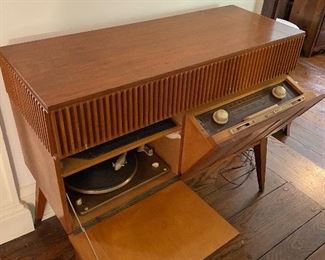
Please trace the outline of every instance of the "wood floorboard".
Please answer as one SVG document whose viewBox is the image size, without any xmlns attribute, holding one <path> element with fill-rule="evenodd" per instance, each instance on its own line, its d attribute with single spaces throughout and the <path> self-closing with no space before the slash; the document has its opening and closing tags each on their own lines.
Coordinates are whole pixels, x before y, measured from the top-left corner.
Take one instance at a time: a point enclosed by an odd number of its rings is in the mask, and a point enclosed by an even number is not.
<svg viewBox="0 0 325 260">
<path fill-rule="evenodd" d="M 299 125 L 296 127 L 302 126 L 315 134 L 320 137 L 324 137 L 325 117 L 324 119 L 325 113 L 325 100 L 322 100 L 317 104 L 309 110 L 293 121 L 293 122 L 297 122 Z M 322 108 L 324 108 L 323 112 Z"/>
<path fill-rule="evenodd" d="M 257 201 L 261 199 L 274 190 L 285 184 L 286 182 L 275 174 L 270 170 L 268 170 L 265 185 L 265 189 L 263 193 L 260 193 L 259 191 L 256 174 L 256 171 L 252 172 L 247 179 L 246 175 L 239 178 L 235 182 L 239 184 L 245 181 L 241 186 L 236 188 L 236 186 L 230 183 L 229 183 L 218 190 L 210 194 L 203 199 L 225 218 L 228 219 L 252 204 Z"/>
<path fill-rule="evenodd" d="M 325 53 L 320 55 L 316 55 L 311 58 L 300 57 L 299 61 L 295 70 L 290 74 L 304 89 L 312 91 L 319 94 L 321 93 L 325 93 L 324 84 L 325 78 L 324 80 L 325 66 Z"/>
<path fill-rule="evenodd" d="M 280 131 L 274 135 L 277 139 L 284 143 L 315 163 L 325 169 L 325 100 L 323 100 L 299 117 L 292 122 L 291 127 L 291 131 L 290 136 L 286 136 Z M 325 88 L 325 79 L 324 81 L 324 90 Z"/>
<path fill-rule="evenodd" d="M 321 205 L 323 207 L 325 207 L 325 170 L 315 164 L 279 141 L 272 137 L 269 137 L 268 148 L 267 167 L 271 169 L 283 178 L 294 185 L 299 189 Z"/>
<path fill-rule="evenodd" d="M 305 259 L 321 246 L 325 243 L 325 212 L 324 210 L 319 214 L 317 215 L 296 231 L 275 247 L 260 259 L 264 260 L 283 259 L 281 260 L 290 259 L 301 260 Z M 322 256 L 325 258 L 325 255 Z"/>
<path fill-rule="evenodd" d="M 323 100 L 313 107 L 298 118 L 293 121 L 290 136 L 286 136 L 279 134 L 275 135 L 278 139 L 304 156 L 323 168 L 325 168 L 325 101 Z M 311 91 L 317 94 L 325 94 L 325 54 L 317 55 L 309 58 L 300 57 L 299 61 L 295 70 L 291 75 L 300 85 L 306 91 Z"/>
<path fill-rule="evenodd" d="M 307 129 L 309 128 L 304 125 L 309 125 L 307 123 L 303 125 L 296 121 L 295 120 L 292 124 L 291 133 L 293 138 L 297 140 L 303 140 L 304 144 L 305 144 L 306 148 L 314 151 L 319 154 L 324 156 L 325 144 L 325 136 L 324 127 L 322 132 L 317 132 L 315 127 L 312 131 L 312 129 Z"/>
<path fill-rule="evenodd" d="M 325 164 L 324 155 L 322 155 L 310 149 L 306 148 L 306 145 L 300 140 L 295 139 L 297 138 L 292 138 L 292 136 L 289 137 L 285 135 L 282 131 L 280 131 L 273 137 L 275 137 L 279 140 L 284 143 L 291 148 L 308 159 L 312 161 L 317 165 L 323 168 L 325 168 Z"/>
<path fill-rule="evenodd" d="M 308 260 L 324 260 L 325 256 L 325 243 L 311 255 L 306 259 Z"/>
<path fill-rule="evenodd" d="M 21 237 L 17 239 L 0 246 L 0 260 L 23 259 L 35 259 L 40 260 L 63 259 L 74 259 L 74 251 L 68 239 L 68 238 L 58 220 L 56 217 L 52 217 L 41 224 L 35 231 Z"/>
<path fill-rule="evenodd" d="M 246 173 L 249 169 L 249 164 L 243 164 L 245 158 L 241 155 L 226 161 L 216 167 L 213 166 L 201 173 L 198 173 L 192 178 L 185 182 L 201 197 L 204 198 L 209 194 L 219 189 L 228 184 L 227 180 L 220 175 L 220 170 L 230 169 L 234 169 L 228 172 L 226 178 L 230 181 L 235 181 Z"/>
<path fill-rule="evenodd" d="M 228 220 L 241 233 L 238 237 L 213 254 L 207 259 L 257 259 L 262 256 L 272 248 L 300 227 L 310 219 L 319 213 L 322 209 L 319 205 L 292 185 L 288 183 L 268 195 L 262 199 L 257 201 L 249 207 Z"/>
</svg>

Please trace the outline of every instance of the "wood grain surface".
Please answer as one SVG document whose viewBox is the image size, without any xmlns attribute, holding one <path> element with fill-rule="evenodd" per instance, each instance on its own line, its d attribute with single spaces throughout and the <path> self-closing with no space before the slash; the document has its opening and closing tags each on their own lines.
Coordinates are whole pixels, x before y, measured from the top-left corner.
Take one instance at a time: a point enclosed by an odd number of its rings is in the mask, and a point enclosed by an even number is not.
<svg viewBox="0 0 325 260">
<path fill-rule="evenodd" d="M 71 217 L 66 198 L 65 189 L 63 179 L 60 173 L 60 168 L 57 161 L 52 157 L 50 155 L 37 137 L 35 133 L 23 117 L 17 110 L 16 106 L 12 104 L 13 113 L 18 132 L 25 163 L 35 179 L 45 198 L 49 203 L 56 215 L 59 219 L 67 233 L 72 232 L 72 217 Z M 38 212 L 38 208 L 36 208 L 36 213 Z M 37 218 L 42 217 L 39 214 Z"/>
<path fill-rule="evenodd" d="M 182 182 L 177 182 L 125 210 L 98 224 L 86 230 L 99 259 L 201 259 L 212 253 L 215 249 L 220 247 L 236 236 L 239 233 L 221 217 Z M 77 237 L 84 234 L 80 233 Z M 74 236 L 69 238 L 73 240 Z M 198 237 L 201 239 L 192 239 Z"/>
<path fill-rule="evenodd" d="M 180 70 L 221 57 L 245 50 L 262 46 L 292 36 L 302 35 L 302 31 L 277 23 L 272 20 L 233 6 L 227 6 L 144 22 L 64 36 L 49 39 L 2 47 L 0 51 L 5 58 L 23 77 L 40 99 L 49 107 L 71 100 L 76 99 L 114 89 L 173 71 Z M 217 44 L 223 42 L 228 44 Z"/>
<path fill-rule="evenodd" d="M 263 255 L 280 241 L 285 238 L 310 219 L 321 211 L 321 207 L 307 196 L 290 184 L 286 184 L 273 192 L 261 200 L 259 200 L 252 205 L 230 219 L 230 223 L 237 227 L 240 233 L 238 237 L 216 252 L 210 259 L 241 259 L 243 256 L 249 259 L 257 259 Z"/>
<path fill-rule="evenodd" d="M 270 138 L 268 142 L 272 143 L 272 148 L 269 152 L 269 158 L 267 162 L 267 167 L 270 168 L 279 173 L 280 176 L 294 184 L 295 186 L 306 194 L 325 208 L 325 170 L 319 167 L 290 148 L 274 138 Z M 283 165 L 290 165 L 284 172 Z M 278 154 L 283 156 L 274 156 Z"/>
<path fill-rule="evenodd" d="M 316 0 L 312 1 L 304 0 L 296 0 L 293 2 L 292 9 L 290 15 L 289 20 L 298 26 L 302 30 L 306 31 L 306 38 L 303 47 L 303 52 L 305 56 L 310 57 L 314 52 L 324 48 L 324 39 L 320 39 L 319 43 L 323 40 L 323 44 L 317 44 L 319 38 L 324 37 L 321 33 L 324 28 L 325 4 L 324 0 Z"/>
<path fill-rule="evenodd" d="M 233 184 L 228 183 L 217 190 L 202 198 L 211 206 L 224 217 L 228 219 L 235 215 L 247 207 L 253 202 L 261 199 L 277 188 L 281 186 L 287 182 L 269 170 L 267 171 L 265 189 L 263 193 L 258 193 L 258 185 L 256 181 L 256 170 L 251 174 L 245 182 L 245 184 L 235 189 Z M 240 184 L 242 182 L 248 177 L 244 175 L 235 180 L 234 183 Z"/>
<path fill-rule="evenodd" d="M 325 233 L 325 212 L 324 210 L 314 217 L 279 244 L 261 258 L 261 260 L 280 259 L 290 259 L 301 260 L 305 259 L 314 252 L 315 248 L 319 247 L 324 243 Z M 325 257 L 325 255 L 322 256 Z"/>
<path fill-rule="evenodd" d="M 325 130 L 325 100 L 323 100 L 303 114 L 303 115 L 295 119 L 292 123 L 291 132 L 290 136 L 285 136 L 280 132 L 275 136 L 280 140 L 319 166 L 325 169 Z M 289 74 L 302 86 L 305 91 L 311 91 L 318 94 L 325 93 L 325 77 L 323 76 L 325 73 L 325 54 L 313 56 L 312 58 L 301 57 L 295 71 Z"/>
<path fill-rule="evenodd" d="M 322 187 L 314 184 L 320 181 L 314 173 L 315 169 L 310 161 L 303 158 L 309 150 L 311 142 L 319 142 L 316 140 L 304 138 L 297 140 L 301 149 L 293 156 L 291 152 L 287 152 L 286 146 L 274 146 L 272 141 L 268 143 L 269 157 L 273 161 L 284 160 L 280 157 L 287 157 L 281 167 L 268 163 L 267 175 L 264 194 L 257 196 L 257 183 L 252 180 L 257 176 L 253 175 L 239 190 L 225 191 L 226 186 L 231 187 L 220 175 L 217 167 L 211 167 L 206 173 L 188 181 L 189 185 L 202 197 L 212 193 L 216 197 L 215 201 L 223 199 L 226 193 L 228 204 L 239 205 L 238 209 L 234 208 L 235 215 L 229 213 L 225 210 L 219 214 L 226 214 L 234 218 L 249 209 L 252 219 L 248 227 L 239 222 L 238 227 L 242 230 L 241 226 L 248 230 L 250 239 L 249 241 L 242 237 L 226 249 L 227 245 L 221 249 L 224 255 L 238 255 L 237 259 L 253 259 L 263 256 L 285 243 L 288 250 L 286 256 L 291 260 L 290 254 L 291 250 L 289 244 L 294 241 L 299 241 L 296 247 L 297 243 L 293 243 L 295 249 L 299 247 L 299 243 L 311 253 L 309 259 L 323 260 L 325 253 L 325 238 L 323 238 L 323 246 L 319 245 L 322 239 L 319 235 L 322 228 L 317 224 L 320 217 L 317 206 L 315 207 L 316 211 L 309 214 L 309 208 L 316 204 L 304 196 L 309 189 L 283 190 L 285 187 L 279 176 L 287 182 L 291 182 L 291 178 L 285 179 L 292 174 L 291 167 L 299 171 L 299 183 L 313 183 L 314 194 L 319 194 L 320 199 L 325 196 L 321 191 Z M 59 222 L 54 219 L 50 219 L 42 222 L 37 230 L 25 236 L 0 246 L 0 259 L 22 259 L 30 257 L 34 259 L 73 259 L 74 252 L 67 239 L 66 235 Z M 322 76 L 325 68 L 325 55 L 319 55 L 308 59 L 301 57 L 297 68 L 292 74 L 305 89 L 310 89 L 317 93 L 322 93 L 324 84 Z M 309 115 L 303 114 L 299 119 L 304 118 L 304 123 L 293 125 L 291 138 L 295 138 L 295 131 L 302 127 L 308 127 L 312 134 L 318 135 L 322 129 L 323 110 L 322 103 L 308 111 Z M 240 182 L 248 168 L 241 168 L 230 172 L 227 176 L 231 181 Z M 241 165 L 240 158 L 236 157 L 233 164 L 229 161 L 220 167 L 237 167 Z M 297 207 L 294 217 L 285 216 L 293 207 Z M 277 195 L 271 195 L 276 192 L 285 194 L 281 198 L 288 197 L 282 201 L 274 199 L 281 197 Z M 304 239 L 306 233 L 308 238 L 315 238 L 315 242 Z M 297 151 L 297 147 L 289 143 L 290 147 Z M 277 222 L 281 214 L 284 215 L 280 222 Z M 308 219 L 302 225 L 300 219 Z M 303 165 L 295 168 L 294 164 Z M 315 157 L 309 157 L 312 162 Z M 221 257 L 217 253 L 215 258 Z M 296 186 L 296 182 L 290 185 Z M 211 195 L 212 202 L 215 200 Z M 255 241 L 259 242 L 254 246 Z M 305 224 L 309 226 L 304 228 Z M 272 241 L 264 243 L 263 241 Z"/>
<path fill-rule="evenodd" d="M 305 33 L 234 6 L 227 6 L 144 22 L 13 45 L 0 48 L 0 64 L 6 88 L 12 102 L 30 125 L 51 155 L 61 159 L 73 154 L 106 142 L 204 104 L 241 92 L 248 92 L 263 82 L 288 73 L 295 68 Z"/>
<path fill-rule="evenodd" d="M 316 249 L 318 250 L 314 252 L 311 256 L 306 259 L 311 260 L 323 260 L 325 255 L 325 243 L 318 249 Z"/>
<path fill-rule="evenodd" d="M 30 233 L 21 237 L 20 238 L 0 246 L 0 260 L 29 259 L 46 260 L 61 259 L 65 260 L 70 259 L 74 259 L 74 251 L 65 232 L 62 227 L 57 218 L 53 217 L 44 221 L 42 225 L 39 225 L 36 231 Z"/>
</svg>

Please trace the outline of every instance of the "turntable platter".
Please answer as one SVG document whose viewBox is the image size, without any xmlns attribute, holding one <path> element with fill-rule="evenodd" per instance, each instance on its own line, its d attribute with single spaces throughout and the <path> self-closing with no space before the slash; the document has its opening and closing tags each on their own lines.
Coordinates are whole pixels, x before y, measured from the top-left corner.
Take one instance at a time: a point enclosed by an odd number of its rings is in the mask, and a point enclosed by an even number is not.
<svg viewBox="0 0 325 260">
<path fill-rule="evenodd" d="M 66 186 L 70 189 L 77 192 L 85 194 L 102 194 L 110 192 L 121 188 L 131 181 L 137 170 L 137 157 L 135 151 L 127 152 L 126 159 L 126 164 L 118 170 L 116 171 L 112 165 L 117 161 L 118 157 L 113 158 L 102 163 L 96 165 L 80 172 L 76 174 L 70 176 L 65 179 Z"/>
</svg>

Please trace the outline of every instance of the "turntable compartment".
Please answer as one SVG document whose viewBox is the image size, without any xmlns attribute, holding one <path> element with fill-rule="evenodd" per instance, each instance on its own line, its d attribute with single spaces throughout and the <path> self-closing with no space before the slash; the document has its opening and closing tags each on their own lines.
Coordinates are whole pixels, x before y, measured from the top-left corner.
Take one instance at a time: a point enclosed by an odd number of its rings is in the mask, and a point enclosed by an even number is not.
<svg viewBox="0 0 325 260">
<path fill-rule="evenodd" d="M 65 189 L 69 197 L 71 214 L 76 213 L 74 228 L 76 230 L 80 229 L 77 217 L 84 227 L 90 226 L 97 222 L 102 220 L 131 205 L 174 182 L 178 179 L 181 137 L 181 125 L 176 118 L 162 121 L 111 141 L 72 156 L 66 158 L 61 161 Z M 120 166 L 118 170 L 113 170 L 118 161 L 125 160 L 125 164 Z"/>
<path fill-rule="evenodd" d="M 175 120 L 171 119 L 167 119 L 154 124 L 118 138 L 89 149 L 85 151 L 63 159 L 61 162 L 62 173 L 63 177 L 66 177 L 97 164 L 105 161 L 113 157 L 128 151 L 136 148 L 144 144 L 146 144 L 172 133 L 178 132 L 181 128 L 181 125 Z"/>
</svg>

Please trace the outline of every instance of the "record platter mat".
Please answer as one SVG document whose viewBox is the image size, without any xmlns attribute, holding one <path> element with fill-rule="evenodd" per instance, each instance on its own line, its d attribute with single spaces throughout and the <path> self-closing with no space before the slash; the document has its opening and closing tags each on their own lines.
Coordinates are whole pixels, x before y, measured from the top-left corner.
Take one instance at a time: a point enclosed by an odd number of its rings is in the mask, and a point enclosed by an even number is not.
<svg viewBox="0 0 325 260">
<path fill-rule="evenodd" d="M 101 194 L 89 194 L 77 192 L 77 191 L 70 188 L 68 182 L 71 184 L 71 180 L 68 180 L 68 178 L 79 175 L 80 173 L 65 178 L 65 183 L 67 188 L 67 192 L 70 199 L 78 215 L 83 215 L 89 212 L 123 194 L 128 191 L 137 187 L 143 184 L 168 172 L 169 172 L 170 168 L 168 164 L 164 160 L 154 153 L 151 157 L 142 152 L 137 152 L 134 150 L 130 152 L 129 158 L 135 158 L 136 168 L 134 174 L 132 173 L 135 168 L 130 166 L 130 171 L 129 176 L 133 175 L 132 177 L 129 182 L 122 187 L 113 191 Z M 96 172 L 91 172 L 91 168 L 87 169 L 89 176 L 96 176 Z M 160 165 L 157 167 L 153 167 L 152 164 L 157 163 Z M 129 161 L 123 168 L 128 167 Z M 134 163 L 129 163 L 132 164 L 134 167 Z M 96 182 L 98 180 L 93 180 Z"/>
<path fill-rule="evenodd" d="M 285 81 L 283 82 L 257 92 L 248 96 L 216 108 L 196 116 L 196 118 L 209 135 L 213 135 L 225 129 L 231 128 L 244 120 L 248 116 L 256 113 L 263 110 L 276 104 L 281 105 L 287 101 L 299 96 L 300 94 L 292 87 Z M 225 109 L 229 114 L 229 119 L 227 123 L 223 125 L 218 124 L 214 122 L 212 117 L 214 112 L 220 109 Z M 273 96 L 272 89 L 277 86 L 283 86 L 286 90 L 287 93 L 284 99 L 279 99 Z"/>
<path fill-rule="evenodd" d="M 126 161 L 125 165 L 116 171 L 112 165 L 118 160 L 119 156 L 113 158 L 81 171 L 76 174 L 70 176 L 65 179 L 65 183 L 68 188 L 75 191 L 86 194 L 101 194 L 114 191 L 126 185 L 133 177 L 137 170 L 137 157 L 135 151 L 131 151 L 126 154 Z"/>
</svg>

